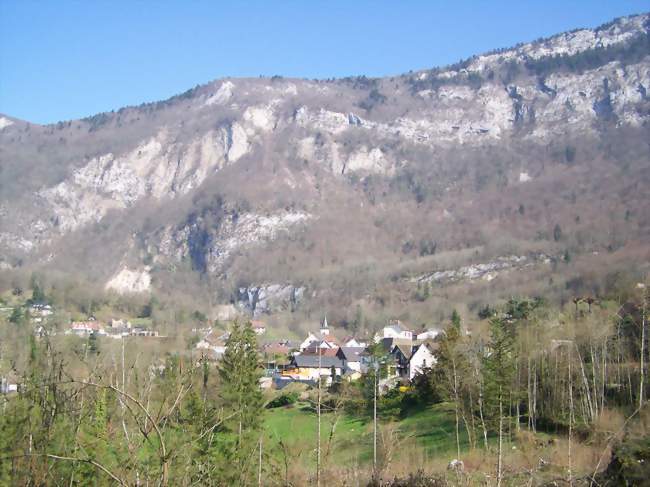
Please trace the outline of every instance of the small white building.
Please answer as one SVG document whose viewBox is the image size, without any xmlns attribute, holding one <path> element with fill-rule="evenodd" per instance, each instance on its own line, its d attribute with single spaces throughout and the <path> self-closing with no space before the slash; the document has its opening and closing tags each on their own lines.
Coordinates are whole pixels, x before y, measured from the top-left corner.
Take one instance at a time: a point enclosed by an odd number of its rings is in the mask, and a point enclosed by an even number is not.
<svg viewBox="0 0 650 487">
<path fill-rule="evenodd" d="M 88 321 L 84 322 L 72 322 L 69 329 L 64 334 L 74 334 L 80 336 L 86 336 L 94 333 L 98 335 L 107 335 L 104 329 L 97 321 Z"/>
<path fill-rule="evenodd" d="M 299 350 L 303 351 L 309 348 L 334 349 L 338 348 L 338 344 L 330 337 L 324 336 L 317 334 L 310 333 L 307 337 L 300 345 Z"/>
<path fill-rule="evenodd" d="M 363 354 L 365 349 L 360 347 L 340 347 L 337 353 L 337 357 L 342 360 L 343 366 L 345 371 L 358 372 L 362 372 Z"/>
<path fill-rule="evenodd" d="M 265 323 L 261 321 L 260 321 L 255 320 L 251 322 L 252 329 L 257 335 L 261 335 L 265 333 L 266 333 L 267 329 Z"/>
<path fill-rule="evenodd" d="M 299 348 L 301 352 L 308 348 L 314 348 L 333 349 L 339 346 L 336 339 L 330 335 L 330 332 L 326 317 L 321 323 L 320 328 L 318 333 L 309 333 L 305 340 L 301 343 Z"/>
<path fill-rule="evenodd" d="M 18 385 L 9 381 L 6 377 L 1 377 L 0 380 L 0 394 L 7 394 L 15 392 L 17 392 L 18 388 Z"/>
<path fill-rule="evenodd" d="M 36 316 L 41 317 L 45 317 L 49 316 L 53 314 L 53 310 L 51 305 L 47 304 L 34 304 L 30 306 L 29 311 L 31 316 L 36 317 Z"/>
<path fill-rule="evenodd" d="M 426 344 L 416 346 L 411 356 L 409 363 L 409 379 L 412 380 L 417 374 L 421 373 L 426 369 L 431 367 L 437 363 L 435 356 Z"/>
<path fill-rule="evenodd" d="M 218 357 L 222 356 L 226 350 L 226 340 L 223 340 L 222 337 L 216 337 L 212 335 L 212 328 L 195 346 L 196 350 L 201 350 L 212 351 Z"/>
<path fill-rule="evenodd" d="M 360 341 L 358 340 L 354 337 L 347 337 L 344 341 L 342 346 L 344 347 L 353 348 L 366 348 L 368 344 L 364 341 Z"/>
<path fill-rule="evenodd" d="M 108 324 L 111 328 L 116 329 L 131 329 L 132 325 L 130 321 L 122 319 L 111 319 Z"/>
<path fill-rule="evenodd" d="M 443 332 L 441 330 L 432 328 L 424 331 L 418 334 L 417 335 L 417 340 L 423 340 L 434 339 Z"/>
<path fill-rule="evenodd" d="M 399 320 L 394 320 L 389 323 L 389 325 L 383 328 L 381 334 L 375 335 L 375 341 L 378 342 L 382 339 L 390 338 L 394 339 L 398 339 L 413 340 L 413 334 L 411 331 L 404 328 Z"/>
</svg>

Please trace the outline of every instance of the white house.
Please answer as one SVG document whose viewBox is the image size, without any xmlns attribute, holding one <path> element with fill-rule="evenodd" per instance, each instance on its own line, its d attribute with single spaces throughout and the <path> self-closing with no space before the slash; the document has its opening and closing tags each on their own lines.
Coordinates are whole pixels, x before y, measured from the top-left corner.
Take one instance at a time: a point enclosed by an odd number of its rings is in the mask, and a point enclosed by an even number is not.
<svg viewBox="0 0 650 487">
<path fill-rule="evenodd" d="M 302 351 L 303 351 L 310 346 L 311 343 L 318 341 L 318 339 L 315 334 L 311 333 L 309 333 L 305 340 L 301 343 L 299 348 L 301 352 Z"/>
<path fill-rule="evenodd" d="M 0 377 L 0 394 L 8 394 L 13 392 L 17 392 L 18 388 L 18 385 L 14 383 L 11 383 L 8 379 L 4 377 Z"/>
<path fill-rule="evenodd" d="M 254 331 L 257 335 L 261 335 L 265 333 L 267 329 L 265 323 L 261 321 L 259 321 L 255 320 L 251 322 L 252 327 Z"/>
<path fill-rule="evenodd" d="M 31 305 L 30 310 L 30 315 L 35 316 L 45 317 L 49 316 L 53 314 L 53 310 L 50 304 L 41 304 L 39 303 Z"/>
<path fill-rule="evenodd" d="M 347 337 L 344 341 L 342 346 L 344 347 L 355 348 L 365 348 L 367 347 L 367 343 L 362 341 L 360 341 L 353 337 Z"/>
<path fill-rule="evenodd" d="M 308 348 L 334 349 L 339 347 L 335 340 L 330 337 L 324 336 L 317 334 L 310 333 L 307 337 L 300 345 L 300 351 L 304 351 Z"/>
<path fill-rule="evenodd" d="M 84 322 L 72 322 L 69 329 L 64 334 L 74 334 L 80 336 L 84 336 L 89 335 L 93 333 L 100 335 L 107 335 L 104 329 L 97 321 L 88 321 Z"/>
<path fill-rule="evenodd" d="M 362 360 L 363 362 L 362 354 L 365 349 L 358 347 L 340 347 L 337 353 L 337 357 L 342 360 L 345 371 L 362 372 Z"/>
<path fill-rule="evenodd" d="M 433 328 L 424 331 L 418 334 L 417 335 L 417 340 L 421 340 L 434 339 L 440 334 L 442 333 L 442 331 L 438 329 L 433 329 Z"/>
<path fill-rule="evenodd" d="M 378 342 L 382 339 L 389 338 L 400 339 L 413 340 L 413 333 L 410 331 L 404 328 L 399 320 L 391 321 L 389 325 L 383 328 L 381 334 L 375 335 L 375 341 Z"/>
<path fill-rule="evenodd" d="M 111 319 L 108 324 L 111 328 L 118 329 L 130 329 L 132 328 L 132 324 L 128 320 L 120 319 Z"/>
<path fill-rule="evenodd" d="M 320 328 L 318 333 L 309 333 L 307 337 L 300 345 L 299 350 L 303 351 L 308 348 L 318 348 L 329 349 L 338 348 L 338 344 L 336 339 L 330 335 L 330 333 L 326 317 L 321 323 Z"/>
<path fill-rule="evenodd" d="M 226 353 L 226 341 L 222 339 L 223 335 L 220 337 L 216 337 L 212 335 L 212 328 L 195 346 L 199 350 L 211 350 L 216 354 L 214 355 L 220 356 Z"/>
<path fill-rule="evenodd" d="M 409 361 L 409 379 L 411 380 L 418 374 L 424 370 L 433 366 L 437 361 L 433 353 L 426 344 L 421 344 L 414 348 L 414 350 Z"/>
</svg>

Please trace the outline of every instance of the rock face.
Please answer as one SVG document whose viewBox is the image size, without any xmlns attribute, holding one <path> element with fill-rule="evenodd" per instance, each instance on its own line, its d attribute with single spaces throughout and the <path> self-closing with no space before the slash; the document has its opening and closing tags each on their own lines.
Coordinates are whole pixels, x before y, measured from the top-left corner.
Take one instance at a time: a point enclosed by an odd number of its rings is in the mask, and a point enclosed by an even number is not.
<svg viewBox="0 0 650 487">
<path fill-rule="evenodd" d="M 600 191 L 602 205 L 644 213 L 640 203 L 624 188 L 642 179 L 650 116 L 650 80 L 649 15 L 622 18 L 596 29 L 584 29 L 475 57 L 453 66 L 420 71 L 391 78 L 373 79 L 362 77 L 323 81 L 275 78 L 218 80 L 165 101 L 44 127 L 0 116 L 0 265 L 17 268 L 27 262 L 66 269 L 81 254 L 88 260 L 77 264 L 84 269 L 91 268 L 112 290 L 141 292 L 152 286 L 150 276 L 190 264 L 191 269 L 231 288 L 241 272 L 248 282 L 288 282 L 292 276 L 273 276 L 279 265 L 296 261 L 294 272 L 310 266 L 326 273 L 348 263 L 412 254 L 413 242 L 448 239 L 444 246 L 459 248 L 488 243 L 469 228 L 487 228 L 499 235 L 511 219 L 511 208 L 491 211 L 489 191 L 512 192 L 514 184 L 531 192 L 555 178 L 559 192 L 547 201 L 577 201 L 577 192 Z M 268 285 L 242 291 L 239 303 L 253 314 L 299 302 L 303 292 L 288 285 Z M 518 200 L 519 214 L 538 217 L 536 225 L 516 226 L 517 239 L 539 239 L 540 225 L 548 225 L 563 212 L 550 203 L 532 213 Z M 626 179 L 599 163 L 617 158 L 608 140 L 625 133 L 634 151 L 612 165 L 632 167 Z M 488 275 L 505 263 L 494 261 L 495 268 L 444 271 L 432 281 L 454 280 L 456 273 Z M 114 273 L 116 262 L 140 263 Z M 259 265 L 240 265 L 253 254 L 260 260 Z M 568 196 L 562 186 L 566 181 L 578 189 Z M 614 191 L 606 181 L 616 180 L 623 186 Z M 647 222 L 639 220 L 636 228 L 642 236 Z M 580 241 L 594 241 L 585 229 Z M 100 263 L 104 253 L 113 256 L 110 262 Z M 99 251 L 98 239 L 112 251 Z"/>
<path fill-rule="evenodd" d="M 56 230 L 64 233 L 90 222 L 98 221 L 111 209 L 127 209 L 146 196 L 158 199 L 178 196 L 197 188 L 209 174 L 222 169 L 225 165 L 238 159 L 248 150 L 238 136 L 229 135 L 226 129 L 212 131 L 183 145 L 171 141 L 168 131 L 164 130 L 126 154 L 117 157 L 111 153 L 95 157 L 88 163 L 73 173 L 71 177 L 52 188 L 42 190 L 37 195 L 54 211 Z"/>
<path fill-rule="evenodd" d="M 5 117 L 0 117 L 0 130 L 1 130 L 13 124 L 13 121 Z"/>
<path fill-rule="evenodd" d="M 226 213 L 216 224 L 208 225 L 204 217 L 198 217 L 180 226 L 164 228 L 154 252 L 157 255 L 179 261 L 189 256 L 195 268 L 203 272 L 221 273 L 234 253 L 272 242 L 280 236 L 296 232 L 311 219 L 312 215 L 302 212 L 279 212 L 274 214 L 264 215 L 253 213 L 236 214 Z"/>
<path fill-rule="evenodd" d="M 491 281 L 501 274 L 510 270 L 521 270 L 539 264 L 551 264 L 551 259 L 543 254 L 528 256 L 518 256 L 514 255 L 510 256 L 500 257 L 494 261 L 465 266 L 455 269 L 437 271 L 417 277 L 411 280 L 418 283 L 437 283 L 444 284 L 452 282 L 465 281 L 469 281 L 479 279 L 486 281 Z"/>
<path fill-rule="evenodd" d="M 249 313 L 254 317 L 266 313 L 296 308 L 304 298 L 305 291 L 305 287 L 296 287 L 292 285 L 270 284 L 268 285 L 245 287 L 239 289 L 236 299 L 236 303 L 239 308 Z"/>
<path fill-rule="evenodd" d="M 151 284 L 151 276 L 147 267 L 142 270 L 132 270 L 124 267 L 113 276 L 107 283 L 105 287 L 109 290 L 113 290 L 121 294 L 134 293 L 142 293 L 150 290 Z"/>
</svg>

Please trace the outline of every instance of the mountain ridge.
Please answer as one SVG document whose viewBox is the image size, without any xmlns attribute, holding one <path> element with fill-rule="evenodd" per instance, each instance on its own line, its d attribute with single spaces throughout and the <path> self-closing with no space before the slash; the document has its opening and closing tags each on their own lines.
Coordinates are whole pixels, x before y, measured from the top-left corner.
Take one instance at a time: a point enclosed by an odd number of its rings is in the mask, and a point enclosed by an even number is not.
<svg viewBox="0 0 650 487">
<path fill-rule="evenodd" d="M 228 76 L 216 78 L 206 82 L 198 84 L 194 87 L 166 98 L 142 103 L 138 105 L 125 105 L 117 109 L 102 111 L 79 118 L 65 119 L 49 123 L 41 124 L 28 120 L 14 117 L 7 113 L 0 112 L 0 116 L 14 122 L 21 122 L 46 127 L 78 120 L 88 120 L 101 115 L 106 115 L 128 109 L 167 103 L 185 96 L 208 86 L 227 81 L 240 80 L 270 79 L 277 78 L 296 81 L 340 81 L 364 77 L 370 79 L 393 78 L 437 70 L 452 71 L 459 67 L 465 66 L 473 60 L 508 51 L 515 51 L 523 47 L 546 43 L 564 37 L 584 32 L 600 32 L 621 23 L 625 24 L 637 20 L 641 23 L 647 23 L 650 19 L 650 13 L 646 12 L 618 17 L 592 28 L 584 27 L 575 28 L 569 31 L 542 37 L 529 41 L 523 41 L 511 46 L 490 49 L 484 52 L 464 58 L 454 63 L 421 68 L 398 73 L 378 76 L 354 75 L 325 78 L 317 78 L 286 76 L 282 75 L 251 77 L 236 77 Z M 605 46 L 601 45 L 587 45 L 583 50 Z"/>
<path fill-rule="evenodd" d="M 454 65 L 385 78 L 360 77 L 318 81 L 277 77 L 216 80 L 165 100 L 42 127 L 9 118 L 0 129 L 0 263 L 7 269 L 36 268 L 65 269 L 97 280 L 118 291 L 174 290 L 173 281 L 183 275 L 208 291 L 214 303 L 237 302 L 247 287 L 290 286 L 316 302 L 330 281 L 370 265 L 370 275 L 354 289 L 352 300 L 373 301 L 364 297 L 406 262 L 418 266 L 442 254 L 453 260 L 471 248 L 486 262 L 509 255 L 540 252 L 558 257 L 569 250 L 579 255 L 634 247 L 649 234 L 643 191 L 633 186 L 646 178 L 650 75 L 649 14 L 620 18 L 596 29 L 582 29 L 470 58 Z M 604 235 L 599 205 L 609 212 Z M 557 240 L 552 229 L 556 225 L 569 230 Z M 459 268 L 477 259 L 477 255 L 459 261 Z M 623 224 L 613 214 L 624 213 Z"/>
</svg>

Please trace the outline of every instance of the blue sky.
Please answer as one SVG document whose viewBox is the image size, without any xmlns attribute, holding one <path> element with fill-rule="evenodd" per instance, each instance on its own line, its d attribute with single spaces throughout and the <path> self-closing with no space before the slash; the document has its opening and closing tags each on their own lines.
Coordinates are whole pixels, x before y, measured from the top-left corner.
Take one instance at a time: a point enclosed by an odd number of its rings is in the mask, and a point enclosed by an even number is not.
<svg viewBox="0 0 650 487">
<path fill-rule="evenodd" d="M 0 112 L 41 124 L 75 118 L 134 104 L 163 99 L 219 77 L 273 75 L 321 78 L 357 75 L 382 76 L 450 63 L 471 55 L 579 27 L 594 27 L 615 17 L 650 11 L 650 0 L 516 1 L 351 1 L 254 1 L 234 0 L 230 2 L 189 0 L 123 1 L 118 0 L 66 1 L 0 0 Z"/>
</svg>

